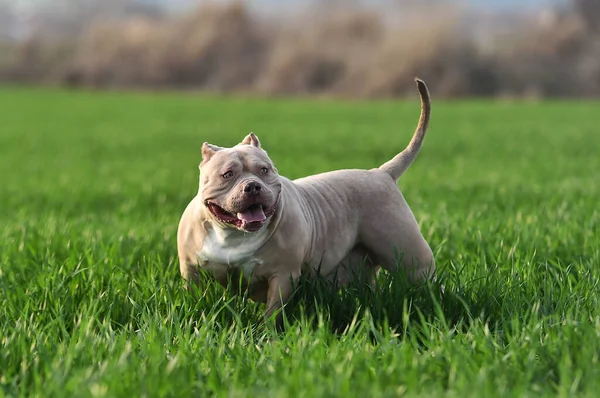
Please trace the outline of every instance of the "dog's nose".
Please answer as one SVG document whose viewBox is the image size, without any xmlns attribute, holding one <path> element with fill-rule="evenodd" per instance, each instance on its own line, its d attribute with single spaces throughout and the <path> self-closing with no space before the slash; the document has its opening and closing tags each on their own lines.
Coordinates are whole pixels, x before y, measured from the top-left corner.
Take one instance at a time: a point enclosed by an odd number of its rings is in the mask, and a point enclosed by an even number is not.
<svg viewBox="0 0 600 398">
<path fill-rule="evenodd" d="M 259 183 L 255 182 L 250 182 L 244 186 L 244 192 L 247 193 L 255 195 L 257 195 L 259 194 L 261 190 L 261 186 Z"/>
</svg>

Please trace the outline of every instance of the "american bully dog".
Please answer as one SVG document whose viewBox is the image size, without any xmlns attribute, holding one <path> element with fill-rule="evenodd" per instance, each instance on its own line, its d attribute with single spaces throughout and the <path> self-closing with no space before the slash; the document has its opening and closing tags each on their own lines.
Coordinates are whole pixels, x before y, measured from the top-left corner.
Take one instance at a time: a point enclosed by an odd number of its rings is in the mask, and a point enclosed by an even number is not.
<svg viewBox="0 0 600 398">
<path fill-rule="evenodd" d="M 421 113 L 414 135 L 404 150 L 378 168 L 369 170 L 349 169 L 333 171 L 293 180 L 281 176 L 254 133 L 248 134 L 241 143 L 231 148 L 225 148 L 207 143 L 203 143 L 198 192 L 183 213 L 178 230 L 178 251 L 181 275 L 189 282 L 198 282 L 201 269 L 225 286 L 232 280 L 247 292 L 251 299 L 266 303 L 266 317 L 277 311 L 293 293 L 293 286 L 303 270 L 336 277 L 342 285 L 349 282 L 358 266 L 372 279 L 382 267 L 389 271 L 400 268 L 406 272 L 410 281 L 414 282 L 435 276 L 435 264 L 432 251 L 420 231 L 419 226 L 396 182 L 416 158 L 427 130 L 430 117 L 430 97 L 425 82 L 415 79 L 421 102 Z"/>
</svg>

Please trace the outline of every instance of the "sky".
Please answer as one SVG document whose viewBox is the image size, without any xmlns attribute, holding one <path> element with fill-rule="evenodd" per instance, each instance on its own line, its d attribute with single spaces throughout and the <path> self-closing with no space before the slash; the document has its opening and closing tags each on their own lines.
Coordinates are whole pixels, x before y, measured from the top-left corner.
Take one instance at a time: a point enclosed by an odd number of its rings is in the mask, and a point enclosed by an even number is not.
<svg viewBox="0 0 600 398">
<path fill-rule="evenodd" d="M 458 1 L 484 8 L 503 9 L 533 9 L 557 3 L 565 3 L 570 0 L 458 0 Z M 205 1 L 219 1 L 217 0 L 136 0 L 142 3 L 149 3 L 159 5 L 168 9 L 175 11 L 185 10 Z M 57 0 L 0 0 L 0 6 L 7 5 L 13 9 L 22 10 L 30 10 L 36 8 L 36 5 L 49 4 L 56 2 L 62 3 L 65 1 Z M 299 5 L 306 2 L 306 0 L 247 0 L 250 5 L 261 7 L 287 7 Z M 391 2 L 399 3 L 402 0 L 357 0 L 370 5 L 377 4 L 384 5 Z M 449 2 L 455 2 L 452 0 L 445 0 Z"/>
<path fill-rule="evenodd" d="M 79 0 L 0 0 L 0 26 L 0 36 L 8 35 L 13 38 L 22 37 L 28 30 L 28 16 L 41 5 L 59 14 L 69 9 L 69 5 Z M 571 0 L 441 0 L 450 3 L 460 3 L 474 6 L 479 9 L 492 11 L 497 10 L 503 10 L 515 12 L 524 11 L 533 11 L 552 4 L 567 3 Z M 256 10 L 276 14 L 288 12 L 293 12 L 297 9 L 305 8 L 313 1 L 319 2 L 323 0 L 246 0 L 247 4 Z M 200 3 L 209 1 L 216 2 L 227 0 L 135 0 L 141 3 L 148 3 L 157 5 L 173 13 L 180 13 L 193 8 Z M 362 3 L 371 6 L 384 6 L 391 3 L 401 4 L 402 0 L 351 0 L 355 2 Z M 17 18 L 7 22 L 2 17 L 2 10 L 11 10 L 8 12 Z M 118 2 L 120 0 L 106 0 Z M 413 4 L 419 0 L 412 0 Z"/>
<path fill-rule="evenodd" d="M 564 3 L 569 0 L 466 0 L 467 3 L 477 6 L 489 8 L 489 7 L 503 9 L 534 8 L 547 5 L 559 3 Z M 144 1 L 156 4 L 167 5 L 173 8 L 185 8 L 201 2 L 203 0 L 142 0 Z M 281 5 L 291 5 L 300 3 L 303 0 L 253 0 L 248 2 L 258 5 L 259 4 L 266 6 Z M 364 0 L 364 2 L 372 3 L 384 3 L 391 0 Z"/>
</svg>

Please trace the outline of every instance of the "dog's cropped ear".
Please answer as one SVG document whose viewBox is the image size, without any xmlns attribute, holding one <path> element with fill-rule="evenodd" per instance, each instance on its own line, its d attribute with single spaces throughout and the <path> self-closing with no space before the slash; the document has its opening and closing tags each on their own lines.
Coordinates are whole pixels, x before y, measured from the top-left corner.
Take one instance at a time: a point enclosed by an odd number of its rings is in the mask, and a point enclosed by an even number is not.
<svg viewBox="0 0 600 398">
<path fill-rule="evenodd" d="M 259 140 L 257 136 L 252 132 L 244 138 L 241 143 L 241 145 L 251 145 L 261 149 L 261 145 Z"/>
<path fill-rule="evenodd" d="M 221 147 L 204 142 L 202 146 L 202 161 L 201 165 L 209 161 L 215 153 L 223 149 L 222 147 Z"/>
</svg>

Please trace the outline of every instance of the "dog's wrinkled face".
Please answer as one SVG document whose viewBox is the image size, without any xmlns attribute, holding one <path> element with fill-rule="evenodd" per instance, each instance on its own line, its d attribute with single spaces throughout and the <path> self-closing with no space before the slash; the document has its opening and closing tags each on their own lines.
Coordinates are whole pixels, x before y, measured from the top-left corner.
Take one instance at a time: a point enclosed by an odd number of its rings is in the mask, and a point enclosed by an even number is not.
<svg viewBox="0 0 600 398">
<path fill-rule="evenodd" d="M 265 151 L 261 149 L 259 140 L 252 132 L 238 145 L 232 148 L 222 148 L 206 143 L 202 147 L 203 160 L 200 166 L 200 187 L 199 191 L 203 203 L 211 217 L 224 227 L 236 228 L 243 231 L 252 232 L 260 230 L 276 212 L 281 189 L 281 185 L 277 171 L 272 162 Z"/>
</svg>

